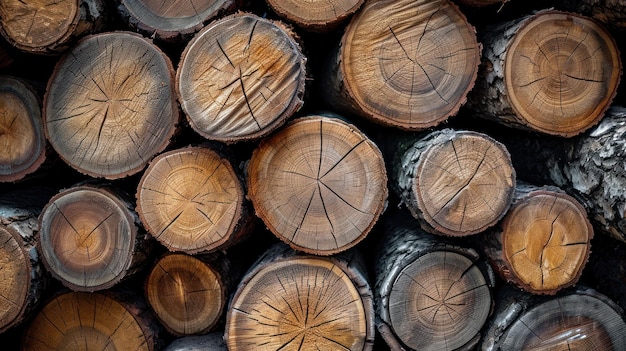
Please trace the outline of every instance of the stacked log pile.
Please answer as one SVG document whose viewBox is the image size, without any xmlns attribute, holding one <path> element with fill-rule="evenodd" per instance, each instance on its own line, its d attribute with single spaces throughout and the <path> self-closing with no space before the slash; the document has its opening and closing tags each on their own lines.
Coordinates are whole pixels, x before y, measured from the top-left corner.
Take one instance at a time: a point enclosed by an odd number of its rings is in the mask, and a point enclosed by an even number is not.
<svg viewBox="0 0 626 351">
<path fill-rule="evenodd" d="M 0 318 L 0 341 L 3 350 L 497 350 L 621 350 L 626 348 L 626 162 L 626 92 L 622 83 L 626 3 L 618 1 L 418 0 L 227 0 L 205 1 L 99 0 L 4 0 L 0 2 Z"/>
</svg>

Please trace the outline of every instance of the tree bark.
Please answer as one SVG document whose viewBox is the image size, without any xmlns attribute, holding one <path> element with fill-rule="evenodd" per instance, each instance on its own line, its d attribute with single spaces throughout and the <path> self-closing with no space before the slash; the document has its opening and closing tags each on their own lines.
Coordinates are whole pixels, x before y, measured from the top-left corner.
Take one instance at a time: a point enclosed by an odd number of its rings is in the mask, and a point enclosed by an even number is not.
<svg viewBox="0 0 626 351">
<path fill-rule="evenodd" d="M 401 201 L 419 221 L 422 228 L 431 233 L 452 236 L 464 236 L 479 233 L 492 226 L 503 217 L 511 204 L 516 182 L 516 176 L 510 156 L 505 146 L 485 134 L 469 131 L 442 129 L 421 136 L 397 142 L 392 154 L 396 156 L 391 165 L 393 178 L 392 186 L 399 195 Z"/>
<path fill-rule="evenodd" d="M 161 41 L 175 43 L 186 42 L 208 22 L 226 13 L 231 12 L 235 7 L 238 0 L 207 0 L 201 1 L 179 0 L 171 0 L 166 2 L 151 0 L 117 0 L 117 10 L 123 22 L 130 28 L 144 35 Z"/>
<path fill-rule="evenodd" d="M 159 349 L 160 343 L 158 325 L 142 299 L 132 294 L 115 291 L 106 291 L 93 293 L 79 292 L 61 292 L 52 298 L 48 302 L 38 313 L 25 330 L 24 339 L 22 350 L 27 351 L 78 350 L 121 350 L 154 351 Z"/>
<path fill-rule="evenodd" d="M 34 0 L 5 0 L 0 3 L 0 33 L 13 46 L 28 53 L 46 55 L 58 55 L 70 49 L 76 42 L 81 37 L 103 30 L 108 22 L 107 6 L 103 0 L 63 0 L 54 2 Z"/>
<path fill-rule="evenodd" d="M 313 32 L 327 33 L 334 30 L 349 19 L 363 4 L 365 0 L 320 0 L 308 2 L 305 7 L 300 2 L 293 0 L 268 0 L 267 3 L 279 16 L 305 30 Z"/>
<path fill-rule="evenodd" d="M 41 113 L 41 102 L 38 94 L 24 79 L 7 76 L 1 76 L 0 82 L 0 182 L 14 182 L 22 180 L 28 175 L 38 170 L 43 164 L 46 159 L 47 142 L 44 134 Z"/>
<path fill-rule="evenodd" d="M 227 351 L 226 345 L 223 339 L 223 334 L 219 332 L 214 332 L 203 335 L 182 337 L 171 342 L 163 351 Z"/>
<path fill-rule="evenodd" d="M 163 326 L 173 335 L 180 336 L 206 333 L 212 330 L 218 323 L 224 311 L 228 296 L 236 287 L 239 277 L 238 272 L 232 268 L 229 260 L 223 255 L 216 254 L 191 256 L 184 254 L 169 253 L 160 258 L 148 275 L 144 289 L 148 303 Z"/>
<path fill-rule="evenodd" d="M 84 183 L 66 189 L 53 196 L 45 206 L 39 219 L 40 227 L 38 242 L 38 248 L 45 266 L 50 273 L 64 285 L 75 291 L 92 291 L 108 289 L 142 269 L 151 251 L 151 243 L 141 228 L 139 220 L 130 201 L 118 188 L 110 184 Z"/>
<path fill-rule="evenodd" d="M 427 1 L 404 0 L 400 1 L 379 0 L 366 3 L 351 19 L 342 36 L 341 41 L 332 54 L 322 81 L 320 93 L 325 102 L 342 113 L 359 115 L 381 124 L 408 130 L 423 130 L 437 125 L 455 115 L 465 102 L 468 91 L 473 87 L 480 61 L 481 47 L 477 41 L 475 30 L 455 4 L 447 0 Z"/>
<path fill-rule="evenodd" d="M 589 258 L 591 240 L 594 233 L 584 208 L 580 203 L 560 189 L 553 187 L 539 187 L 520 182 L 517 187 L 513 204 L 498 227 L 486 233 L 479 239 L 485 253 L 490 260 L 494 269 L 503 280 L 533 294 L 553 295 L 562 289 L 576 284 Z"/>
<path fill-rule="evenodd" d="M 576 0 L 570 1 L 566 0 L 562 0 L 557 3 L 557 6 L 565 10 L 572 11 L 591 17 L 600 22 L 613 32 L 617 34 L 626 30 L 626 3 L 622 0 Z"/>
<path fill-rule="evenodd" d="M 265 136 L 280 126 L 302 107 L 306 74 L 306 60 L 294 33 L 283 23 L 262 18 L 250 13 L 242 12 L 211 22 L 190 41 L 183 52 L 177 72 L 176 86 L 180 103 L 192 128 L 204 138 L 230 143 L 245 140 L 255 140 Z"/>
<path fill-rule="evenodd" d="M 176 149 L 157 155 L 144 172 L 137 188 L 137 211 L 147 231 L 163 245 L 171 251 L 181 251 L 190 254 L 204 253 L 227 248 L 241 241 L 250 234 L 255 222 L 251 205 L 246 199 L 243 176 L 233 165 L 237 162 L 226 149 L 206 144 Z"/>
<path fill-rule="evenodd" d="M 137 34 L 126 32 L 100 33 L 84 39 L 59 60 L 49 81 L 44 103 L 44 129 L 49 142 L 63 160 L 81 173 L 97 178 L 118 179 L 140 172 L 152 157 L 165 149 L 174 133 L 179 117 L 173 86 L 173 67 L 168 57 L 155 45 Z"/>
<path fill-rule="evenodd" d="M 385 235 L 380 243 L 375 265 L 375 303 L 377 314 L 377 327 L 384 340 L 392 350 L 471 350 L 479 341 L 481 328 L 490 314 L 493 301 L 491 293 L 495 278 L 488 264 L 482 261 L 476 251 L 468 246 L 461 246 L 459 242 L 432 235 L 421 230 L 418 223 L 405 212 L 396 212 L 384 221 Z"/>
<path fill-rule="evenodd" d="M 486 27 L 479 39 L 485 46 L 476 86 L 468 96 L 468 107 L 476 116 L 514 127 L 559 136 L 569 137 L 579 134 L 598 123 L 615 96 L 622 72 L 622 66 L 618 48 L 611 34 L 591 19 L 577 14 L 551 10 L 544 10 L 515 20 Z"/>
<path fill-rule="evenodd" d="M 387 177 L 383 157 L 376 145 L 355 127 L 339 119 L 313 115 L 309 115 L 295 120 L 273 135 L 264 139 L 254 151 L 248 166 L 248 192 L 256 212 L 272 233 L 295 249 L 313 254 L 330 255 L 352 247 L 365 238 L 386 207 L 387 193 Z"/>
<path fill-rule="evenodd" d="M 358 252 L 353 250 L 341 253 L 331 257 L 298 254 L 283 243 L 278 243 L 265 252 L 244 276 L 229 305 L 224 336 L 229 351 L 252 350 L 262 346 L 269 350 L 372 350 L 374 340 L 373 299 L 362 258 Z"/>
<path fill-rule="evenodd" d="M 605 296 L 590 288 L 580 286 L 564 291 L 557 296 L 550 297 L 534 295 L 504 286 L 496 301 L 496 310 L 485 331 L 480 347 L 480 351 L 515 350 L 623 350 L 626 346 L 624 315 L 622 309 Z"/>
</svg>

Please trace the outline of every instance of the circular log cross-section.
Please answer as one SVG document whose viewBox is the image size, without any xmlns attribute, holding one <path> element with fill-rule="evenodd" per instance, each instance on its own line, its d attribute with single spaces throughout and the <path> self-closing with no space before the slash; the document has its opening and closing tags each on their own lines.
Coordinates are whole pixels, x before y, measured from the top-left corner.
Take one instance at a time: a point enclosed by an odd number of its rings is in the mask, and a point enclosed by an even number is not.
<svg viewBox="0 0 626 351">
<path fill-rule="evenodd" d="M 189 147 L 166 152 L 155 157 L 143 174 L 137 190 L 137 211 L 147 231 L 171 251 L 181 251 L 191 254 L 211 251 L 237 240 L 239 234 L 243 235 L 252 214 L 244 208 L 245 195 L 244 186 L 228 159 L 221 156 L 215 151 L 206 147 Z"/>
<path fill-rule="evenodd" d="M 307 116 L 295 120 L 273 135 L 263 140 L 253 152 L 248 168 L 248 192 L 257 214 L 275 235 L 295 249 L 314 254 L 329 255 L 345 250 L 355 245 L 365 237 L 383 211 L 387 197 L 387 178 L 383 157 L 377 146 L 353 126 L 339 119 L 319 116 Z"/>
<path fill-rule="evenodd" d="M 126 32 L 101 33 L 84 39 L 59 61 L 49 82 L 44 104 L 44 124 L 46 135 L 50 143 L 64 161 L 81 173 L 98 178 L 116 179 L 137 173 L 144 168 L 149 160 L 167 146 L 175 130 L 179 117 L 173 87 L 173 67 L 166 55 L 150 42 L 137 34 Z"/>
<path fill-rule="evenodd" d="M 26 175 L 35 171 L 44 163 L 46 156 L 46 142 L 41 115 L 41 107 L 40 102 L 34 90 L 21 80 L 9 77 L 0 77 L 0 182 L 9 182 L 23 179 Z"/>
<path fill-rule="evenodd" d="M 303 5 L 303 3 L 296 0 L 268 0 L 267 2 L 273 10 L 283 18 L 295 24 L 300 27 L 313 32 L 328 32 L 334 29 L 341 23 L 347 19 L 362 6 L 365 0 L 320 0 L 310 1 Z"/>
<path fill-rule="evenodd" d="M 55 1 L 35 0 L 2 0 L 0 4 L 0 31 L 5 39 L 15 47 L 26 52 L 38 54 L 59 54 L 67 49 L 81 36 L 102 28 L 104 24 L 104 15 L 106 8 L 103 0 L 59 0 Z"/>
<path fill-rule="evenodd" d="M 124 202 L 108 190 L 91 186 L 78 186 L 66 190 L 52 197 L 40 215 L 40 228 L 38 248 L 41 254 L 43 263 L 52 275 L 68 287 L 77 291 L 92 291 L 106 289 L 121 281 L 128 274 L 133 262 L 137 232 L 134 216 Z"/>
<path fill-rule="evenodd" d="M 217 322 L 223 310 L 228 292 L 220 274 L 214 268 L 195 257 L 183 254 L 168 254 L 159 260 L 149 274 L 146 283 L 145 289 L 148 303 L 165 328 L 175 335 L 182 335 L 199 334 L 210 330 Z"/>
<path fill-rule="evenodd" d="M 293 33 L 282 23 L 261 18 L 253 14 L 239 13 L 210 23 L 189 42 L 182 55 L 178 69 L 176 85 L 180 103 L 193 129 L 207 139 L 229 142 L 256 139 L 266 135 L 282 124 L 302 106 L 306 71 L 304 57 Z"/>
<path fill-rule="evenodd" d="M 139 317 L 140 310 L 134 306 L 129 306 L 109 296 L 99 293 L 68 292 L 57 296 L 47 303 L 35 317 L 25 332 L 22 350 L 27 351 L 81 351 L 96 350 L 111 351 L 120 350 L 153 351 L 155 342 L 153 334 L 146 322 Z"/>
<path fill-rule="evenodd" d="M 480 61 L 481 48 L 477 40 L 475 29 L 471 26 L 455 4 L 447 0 L 367 1 L 350 21 L 343 35 L 338 54 L 331 66 L 328 79 L 322 93 L 329 104 L 371 119 L 382 124 L 409 130 L 421 130 L 435 126 L 457 113 L 474 84 Z"/>
<path fill-rule="evenodd" d="M 144 0 L 120 0 L 118 7 L 118 11 L 124 21 L 137 30 L 145 35 L 166 41 L 173 41 L 184 40 L 191 36 L 201 29 L 205 23 L 233 7 L 236 1 L 232 0 L 172 0 L 166 1 Z"/>
<path fill-rule="evenodd" d="M 398 169 L 397 179 L 401 197 L 414 217 L 420 219 L 424 229 L 433 233 L 454 236 L 461 236 L 478 233 L 493 225 L 504 216 L 512 201 L 515 188 L 516 177 L 508 151 L 503 145 L 486 135 L 469 131 L 456 131 L 445 129 L 431 133 L 416 141 L 405 153 Z"/>
</svg>

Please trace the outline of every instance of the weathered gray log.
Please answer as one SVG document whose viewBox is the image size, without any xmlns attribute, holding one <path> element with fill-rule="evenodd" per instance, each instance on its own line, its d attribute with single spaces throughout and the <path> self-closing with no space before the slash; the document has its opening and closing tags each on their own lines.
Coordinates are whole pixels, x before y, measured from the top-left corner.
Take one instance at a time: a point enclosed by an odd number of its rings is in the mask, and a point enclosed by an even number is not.
<svg viewBox="0 0 626 351">
<path fill-rule="evenodd" d="M 171 342 L 163 351 L 227 351 L 226 345 L 221 332 L 214 332 L 202 335 L 182 337 Z"/>
</svg>

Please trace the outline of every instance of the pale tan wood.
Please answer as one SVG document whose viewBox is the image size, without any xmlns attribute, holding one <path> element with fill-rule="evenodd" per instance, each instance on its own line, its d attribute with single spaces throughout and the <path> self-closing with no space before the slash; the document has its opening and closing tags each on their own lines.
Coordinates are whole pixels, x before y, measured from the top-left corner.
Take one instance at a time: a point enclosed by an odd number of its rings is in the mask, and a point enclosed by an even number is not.
<svg viewBox="0 0 626 351">
<path fill-rule="evenodd" d="M 277 237 L 298 250 L 323 255 L 330 255 L 352 247 L 365 238 L 386 206 L 387 194 L 387 177 L 383 158 L 378 147 L 354 126 L 339 119 L 314 115 L 309 115 L 293 121 L 279 131 L 262 141 L 253 153 L 248 168 L 248 192 L 257 214 Z"/>
<path fill-rule="evenodd" d="M 129 32 L 109 32 L 86 37 L 59 60 L 49 80 L 44 102 L 44 130 L 51 145 L 64 161 L 80 172 L 96 178 L 118 179 L 140 172 L 152 157 L 165 149 L 174 133 L 179 119 L 179 113 L 173 86 L 174 73 L 171 61 L 156 45 L 137 34 Z"/>
<path fill-rule="evenodd" d="M 300 0 L 268 0 L 267 2 L 274 11 L 286 20 L 306 30 L 314 32 L 329 32 L 335 29 L 341 24 L 350 18 L 363 4 L 365 0 L 314 0 L 304 2 Z"/>
<path fill-rule="evenodd" d="M 207 139 L 229 142 L 257 139 L 267 135 L 281 125 L 302 106 L 306 74 L 306 60 L 292 30 L 281 22 L 268 20 L 249 13 L 240 12 L 211 22 L 195 35 L 185 48 L 177 71 L 176 86 L 180 103 L 192 128 L 199 134 Z"/>
<path fill-rule="evenodd" d="M 353 113 L 383 124 L 409 130 L 423 130 L 437 125 L 454 115 L 465 102 L 467 94 L 474 84 L 480 61 L 481 47 L 477 40 L 475 30 L 455 4 L 447 0 L 378 0 L 368 2 L 352 17 L 343 34 L 336 53 L 327 65 L 320 92 L 327 104 L 342 111 Z"/>
<path fill-rule="evenodd" d="M 254 222 L 251 207 L 245 197 L 244 185 L 239 171 L 235 169 L 229 156 L 218 148 L 205 145 L 175 149 L 158 155 L 144 172 L 137 188 L 137 211 L 144 226 L 152 236 L 171 251 L 180 251 L 192 254 L 212 251 L 232 245 L 242 240 L 252 229 Z"/>
</svg>

